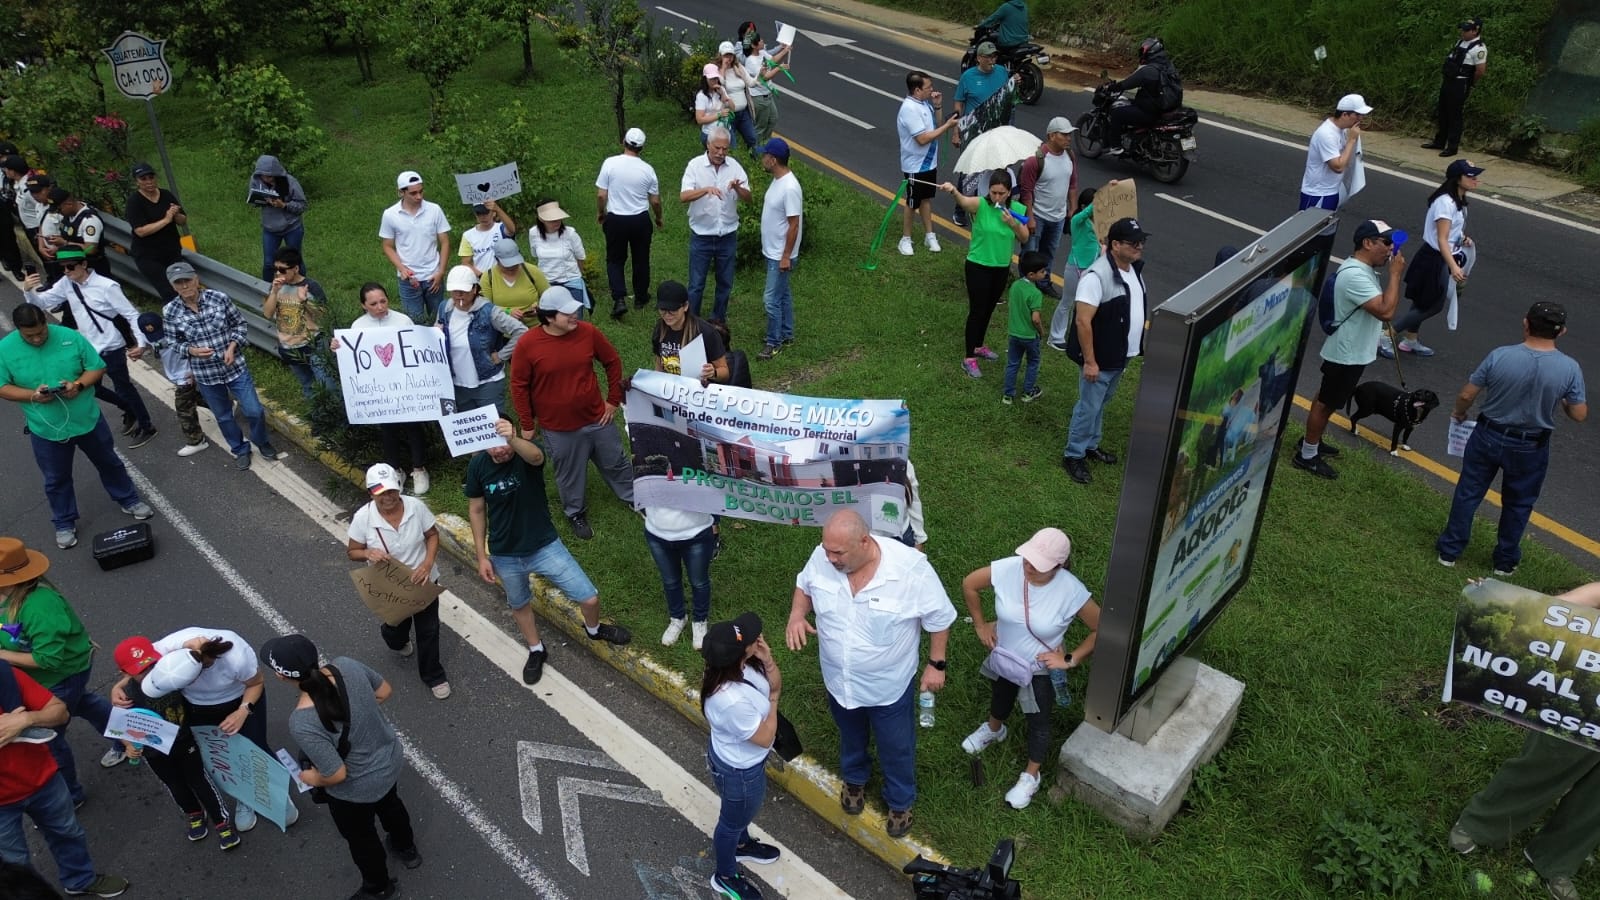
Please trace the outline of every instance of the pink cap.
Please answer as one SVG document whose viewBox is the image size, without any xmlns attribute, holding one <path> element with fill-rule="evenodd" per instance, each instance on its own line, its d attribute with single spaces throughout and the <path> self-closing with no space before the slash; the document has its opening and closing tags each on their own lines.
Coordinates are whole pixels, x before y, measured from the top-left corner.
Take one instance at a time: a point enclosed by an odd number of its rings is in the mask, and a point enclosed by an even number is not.
<svg viewBox="0 0 1600 900">
<path fill-rule="evenodd" d="M 1058 528 L 1048 527 L 1038 531 L 1027 541 L 1017 548 L 1016 553 L 1039 571 L 1050 571 L 1065 565 L 1071 553 L 1071 542 L 1067 535 Z"/>
</svg>

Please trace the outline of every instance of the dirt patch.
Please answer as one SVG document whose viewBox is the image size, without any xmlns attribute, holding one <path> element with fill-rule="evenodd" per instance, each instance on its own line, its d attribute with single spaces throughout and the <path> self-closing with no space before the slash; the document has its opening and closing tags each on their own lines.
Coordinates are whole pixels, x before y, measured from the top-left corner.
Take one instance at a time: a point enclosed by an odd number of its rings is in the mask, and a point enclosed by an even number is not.
<svg viewBox="0 0 1600 900">
<path fill-rule="evenodd" d="M 843 353 L 834 355 L 825 360 L 799 368 L 776 380 L 764 383 L 761 389 L 782 393 L 794 393 L 796 388 L 821 380 L 841 367 L 848 367 L 864 358 L 864 348 L 855 347 Z"/>
<path fill-rule="evenodd" d="M 1382 692 L 1380 697 L 1402 713 L 1433 720 L 1447 730 L 1456 731 L 1464 729 L 1471 721 L 1484 714 L 1466 704 L 1441 702 L 1442 685 L 1438 672 L 1423 671 L 1402 679 Z"/>
</svg>

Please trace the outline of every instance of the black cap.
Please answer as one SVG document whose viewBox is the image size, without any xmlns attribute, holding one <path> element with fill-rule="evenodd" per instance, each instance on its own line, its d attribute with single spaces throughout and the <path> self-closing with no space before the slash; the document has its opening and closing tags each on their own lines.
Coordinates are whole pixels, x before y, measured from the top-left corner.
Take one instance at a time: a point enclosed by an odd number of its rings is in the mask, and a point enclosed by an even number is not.
<svg viewBox="0 0 1600 900">
<path fill-rule="evenodd" d="M 1125 217 L 1114 222 L 1108 230 L 1107 237 L 1108 241 L 1118 241 L 1139 243 L 1144 241 L 1150 237 L 1149 233 L 1144 231 L 1137 218 Z"/>
<path fill-rule="evenodd" d="M 1531 325 L 1542 324 L 1555 328 L 1565 327 L 1567 320 L 1567 313 L 1564 307 L 1560 304 L 1548 301 L 1541 301 L 1533 304 L 1528 311 L 1525 317 Z"/>
<path fill-rule="evenodd" d="M 656 309 L 664 311 L 670 311 L 679 309 L 688 305 L 689 299 L 686 287 L 680 283 L 672 280 L 660 282 L 656 292 Z"/>
<path fill-rule="evenodd" d="M 47 188 L 53 187 L 56 183 L 53 177 L 45 174 L 35 174 L 28 177 L 25 182 L 25 188 L 31 193 Z"/>
<path fill-rule="evenodd" d="M 1360 223 L 1354 230 L 1353 237 L 1354 245 L 1359 248 L 1364 240 L 1391 235 L 1395 229 L 1383 220 L 1367 220 Z"/>
<path fill-rule="evenodd" d="M 1472 17 L 1461 22 L 1458 29 L 1464 31 L 1471 30 L 1481 30 L 1483 23 L 1481 17 Z"/>
<path fill-rule="evenodd" d="M 147 162 L 140 161 L 135 163 L 132 167 L 131 172 L 132 177 L 137 178 L 156 174 L 156 170 Z"/>
<path fill-rule="evenodd" d="M 308 676 L 318 666 L 318 651 L 310 639 L 301 634 L 291 634 L 273 638 L 264 643 L 259 651 L 260 661 L 282 677 L 297 681 Z"/>
<path fill-rule="evenodd" d="M 731 621 L 718 622 L 710 625 L 702 644 L 701 652 L 708 666 L 715 668 L 722 668 L 741 662 L 746 652 L 761 636 L 762 624 L 760 617 L 753 612 L 745 612 Z"/>
<path fill-rule="evenodd" d="M 480 203 L 472 205 L 472 211 L 474 215 L 481 215 L 488 214 L 492 211 L 485 205 Z"/>
<path fill-rule="evenodd" d="M 0 159 L 0 167 L 12 171 L 27 173 L 29 166 L 21 156 L 14 153 L 5 156 L 4 159 Z"/>
<path fill-rule="evenodd" d="M 66 189 L 59 187 L 51 187 L 47 196 L 47 205 L 52 208 L 58 206 L 62 203 L 71 198 L 72 194 Z"/>
</svg>

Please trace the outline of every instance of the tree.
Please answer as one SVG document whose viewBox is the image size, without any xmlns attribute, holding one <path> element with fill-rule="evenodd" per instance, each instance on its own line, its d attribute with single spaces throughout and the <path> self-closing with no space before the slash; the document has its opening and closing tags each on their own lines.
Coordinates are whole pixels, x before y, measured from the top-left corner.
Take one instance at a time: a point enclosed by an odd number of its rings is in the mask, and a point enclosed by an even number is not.
<svg viewBox="0 0 1600 900">
<path fill-rule="evenodd" d="M 436 133 L 442 128 L 446 86 L 452 77 L 473 61 L 486 45 L 492 24 L 477 5 L 462 4 L 453 0 L 409 0 L 395 7 L 393 27 L 390 31 L 398 61 L 408 69 L 422 74 L 428 84 L 430 101 L 429 132 Z"/>
<path fill-rule="evenodd" d="M 361 81 L 369 84 L 376 81 L 372 61 L 372 52 L 378 46 L 385 16 L 389 9 L 388 3 L 380 6 L 377 0 L 311 0 L 295 13 L 304 22 L 307 29 L 321 34 L 328 56 L 337 55 L 337 41 L 348 40 L 354 53 Z"/>
<path fill-rule="evenodd" d="M 552 0 L 504 0 L 492 8 L 490 14 L 496 21 L 517 29 L 523 53 L 521 78 L 525 81 L 533 76 L 533 55 L 532 26 L 535 20 L 544 16 L 550 10 Z"/>
<path fill-rule="evenodd" d="M 626 130 L 626 83 L 628 74 L 643 54 L 649 25 L 636 0 L 589 0 L 584 4 L 585 23 L 568 22 L 577 30 L 579 52 L 590 67 L 599 72 L 612 93 L 617 141 L 621 142 Z"/>
</svg>

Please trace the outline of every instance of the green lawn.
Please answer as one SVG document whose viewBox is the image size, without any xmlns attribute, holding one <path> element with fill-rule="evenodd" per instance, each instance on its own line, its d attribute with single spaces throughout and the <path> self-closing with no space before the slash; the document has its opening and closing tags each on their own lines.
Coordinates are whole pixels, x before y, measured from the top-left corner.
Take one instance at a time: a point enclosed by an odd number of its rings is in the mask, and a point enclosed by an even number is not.
<svg viewBox="0 0 1600 900">
<path fill-rule="evenodd" d="M 1329 484 L 1285 469 L 1271 501 L 1252 580 L 1200 649 L 1200 658 L 1247 683 L 1234 736 L 1191 791 L 1189 807 L 1155 843 L 1133 842 L 1087 807 L 1038 801 L 1022 814 L 1001 801 L 1023 761 L 1020 733 L 983 757 L 989 783 L 974 789 L 959 741 L 986 713 L 988 689 L 975 672 L 984 652 L 966 623 L 954 628 L 949 686 L 938 702 L 938 727 L 922 733 L 917 835 L 961 863 L 978 865 L 1001 835 L 1020 841 L 1016 872 L 1032 897 L 1265 897 L 1321 895 L 1325 885 L 1310 868 L 1310 840 L 1323 812 L 1362 798 L 1407 811 L 1438 841 L 1439 872 L 1415 896 L 1455 895 L 1466 871 L 1443 844 L 1454 813 L 1521 740 L 1515 729 L 1437 702 L 1457 592 L 1465 576 L 1488 574 L 1488 527 L 1453 572 L 1435 565 L 1431 545 L 1448 503 L 1418 479 L 1359 449 L 1341 459 L 1341 480 Z M 1046 356 L 1041 403 L 1001 406 L 998 365 L 971 381 L 956 368 L 965 303 L 959 249 L 907 259 L 889 252 L 873 273 L 858 268 L 884 207 L 813 168 L 798 167 L 808 202 L 808 246 L 795 276 L 798 342 L 775 361 L 754 364 L 757 387 L 815 395 L 905 398 L 913 412 L 916 460 L 927 510 L 930 558 L 960 607 L 958 581 L 969 571 L 1005 555 L 1040 526 L 1059 525 L 1075 539 L 1075 570 L 1094 591 L 1102 584 L 1117 506 L 1118 472 L 1098 467 L 1092 487 L 1072 485 L 1057 464 L 1077 371 L 1057 353 Z M 335 148 L 322 167 L 297 174 L 311 199 L 305 244 L 311 273 L 329 289 L 341 324 L 355 317 L 355 288 L 367 279 L 393 284 L 375 232 L 399 169 L 418 168 L 459 229 L 471 219 L 455 199 L 450 160 L 433 156 L 423 141 L 427 97 L 421 80 L 379 57 L 379 85 L 360 86 L 353 59 L 285 56 L 276 60 L 311 98 Z M 604 252 L 592 214 L 592 176 L 613 148 L 607 99 L 541 35 L 538 78 L 517 85 L 518 52 L 508 44 L 485 56 L 451 88 L 495 101 L 515 97 L 540 114 L 524 179 L 536 186 L 509 205 L 526 216 L 534 194 L 553 193 L 573 215 L 594 261 Z M 257 216 L 242 200 L 248 173 L 219 164 L 202 100 L 182 88 L 158 102 L 200 250 L 250 272 L 260 265 Z M 594 542 L 569 542 L 599 586 L 607 613 L 636 630 L 639 650 L 698 678 L 698 658 L 685 639 L 669 650 L 656 643 L 666 614 L 638 520 L 591 477 Z M 714 568 L 715 618 L 755 608 L 779 633 L 796 573 L 819 538 L 816 531 L 727 520 L 727 549 Z M 686 276 L 687 227 L 675 190 L 685 161 L 700 150 L 689 119 L 663 104 L 640 104 L 630 117 L 651 135 L 646 155 L 660 173 L 669 214 L 653 248 L 655 278 Z M 837 760 L 814 653 L 778 651 L 786 676 L 785 706 L 817 760 Z M 730 317 L 736 346 L 759 347 L 761 270 L 741 270 Z M 1533 547 L 1517 581 L 1553 592 L 1585 579 L 1584 572 L 1551 552 Z M 647 365 L 651 310 L 600 323 L 632 368 Z M 258 381 L 272 398 L 300 411 L 299 391 L 287 373 L 253 353 Z M 436 509 L 464 514 L 456 465 L 440 463 L 428 501 Z M 1106 445 L 1124 449 L 1137 381 L 1130 379 L 1108 412 Z M 1500 885 L 1509 885 L 1521 855 L 1507 851 L 1476 856 Z M 1082 719 L 1077 705 L 1056 715 L 1061 739 Z M 1074 673 L 1074 694 L 1082 697 L 1084 673 Z M 990 343 L 1003 343 L 998 320 Z"/>
</svg>

